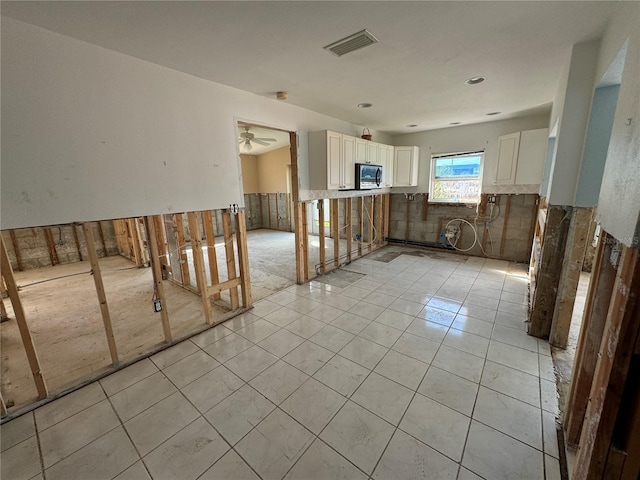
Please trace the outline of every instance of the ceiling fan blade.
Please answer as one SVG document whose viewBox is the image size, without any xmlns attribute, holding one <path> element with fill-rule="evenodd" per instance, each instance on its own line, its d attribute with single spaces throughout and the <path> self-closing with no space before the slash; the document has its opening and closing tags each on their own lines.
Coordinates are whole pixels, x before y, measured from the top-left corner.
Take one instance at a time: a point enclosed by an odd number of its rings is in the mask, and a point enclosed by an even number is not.
<svg viewBox="0 0 640 480">
<path fill-rule="evenodd" d="M 252 139 L 252 142 L 265 146 L 269 146 L 270 144 L 266 142 L 261 141 L 261 139 L 254 139 L 256 138 Z"/>
<path fill-rule="evenodd" d="M 278 141 L 274 138 L 255 138 L 252 140 L 258 140 L 270 142 L 273 142 Z"/>
</svg>

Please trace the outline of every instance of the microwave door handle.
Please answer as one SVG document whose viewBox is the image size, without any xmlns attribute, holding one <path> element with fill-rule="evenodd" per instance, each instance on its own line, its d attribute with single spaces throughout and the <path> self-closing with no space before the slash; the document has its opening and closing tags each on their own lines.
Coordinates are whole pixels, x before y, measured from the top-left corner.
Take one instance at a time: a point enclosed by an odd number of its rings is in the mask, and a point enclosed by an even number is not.
<svg viewBox="0 0 640 480">
<path fill-rule="evenodd" d="M 376 169 L 375 182 L 378 187 L 381 185 L 381 176 L 382 172 L 381 168 L 378 168 Z"/>
</svg>

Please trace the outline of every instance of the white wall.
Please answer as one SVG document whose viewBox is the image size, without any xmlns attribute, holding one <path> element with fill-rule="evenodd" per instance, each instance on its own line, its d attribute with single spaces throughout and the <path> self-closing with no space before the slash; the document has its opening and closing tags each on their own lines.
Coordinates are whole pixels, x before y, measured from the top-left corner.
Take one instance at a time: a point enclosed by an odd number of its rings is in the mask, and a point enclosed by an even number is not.
<svg viewBox="0 0 640 480">
<path fill-rule="evenodd" d="M 549 126 L 549 115 L 544 115 L 534 116 L 482 123 L 401 135 L 393 137 L 393 145 L 416 145 L 420 147 L 419 182 L 417 187 L 403 188 L 393 188 L 392 193 L 399 193 L 428 192 L 431 166 L 431 156 L 435 154 L 481 150 L 485 150 L 483 173 L 483 191 L 493 191 L 496 172 L 498 149 L 498 138 L 503 135 L 521 131 L 545 128 Z M 540 166 L 544 164 L 544 155 L 540 156 Z"/>
<path fill-rule="evenodd" d="M 361 127 L 281 102 L 214 83 L 61 35 L 2 16 L 2 127 L 1 228 L 5 229 L 82 221 L 228 207 L 230 203 L 243 204 L 237 143 L 237 120 L 299 132 L 299 166 L 302 190 L 308 186 L 307 131 L 329 129 L 353 135 L 361 134 Z M 382 141 L 389 137 L 377 132 L 371 132 Z"/>
</svg>

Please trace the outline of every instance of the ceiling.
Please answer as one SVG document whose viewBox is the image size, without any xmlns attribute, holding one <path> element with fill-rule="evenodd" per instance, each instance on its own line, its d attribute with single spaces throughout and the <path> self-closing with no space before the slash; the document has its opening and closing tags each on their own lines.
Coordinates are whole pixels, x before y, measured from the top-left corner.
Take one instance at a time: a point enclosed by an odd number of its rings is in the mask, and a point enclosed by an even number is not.
<svg viewBox="0 0 640 480">
<path fill-rule="evenodd" d="M 239 144 L 239 150 L 240 154 L 251 155 L 257 156 L 289 145 L 290 143 L 289 133 L 281 130 L 276 130 L 258 127 L 256 126 L 250 126 L 249 133 L 253 133 L 256 138 L 274 138 L 276 142 L 267 142 L 271 145 L 265 146 L 252 142 L 252 148 L 250 152 L 246 152 L 243 148 L 243 144 Z M 237 129 L 239 133 L 245 131 L 242 122 Z"/>
<path fill-rule="evenodd" d="M 274 99 L 276 91 L 288 91 L 289 103 L 389 134 L 446 127 L 455 122 L 466 124 L 548 112 L 573 44 L 600 38 L 616 2 L 554 1 L 445 1 L 335 2 L 313 1 L 113 2 L 3 1 L 1 14 L 177 70 Z M 379 39 L 379 43 L 337 58 L 322 47 L 366 28 Z M 472 76 L 486 76 L 485 82 L 472 87 L 463 82 Z M 363 110 L 356 106 L 365 101 L 374 105 Z M 487 118 L 489 112 L 502 112 Z"/>
</svg>

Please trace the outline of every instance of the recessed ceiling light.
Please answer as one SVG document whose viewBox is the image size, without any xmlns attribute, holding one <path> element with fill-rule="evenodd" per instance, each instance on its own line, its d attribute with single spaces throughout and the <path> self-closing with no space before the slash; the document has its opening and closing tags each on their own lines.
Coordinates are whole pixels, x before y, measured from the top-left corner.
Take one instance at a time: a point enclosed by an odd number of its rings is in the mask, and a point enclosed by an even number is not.
<svg viewBox="0 0 640 480">
<path fill-rule="evenodd" d="M 450 125 L 459 125 L 462 123 L 460 122 L 451 122 Z"/>
<path fill-rule="evenodd" d="M 485 77 L 478 76 L 476 77 L 472 77 L 466 80 L 465 83 L 465 84 L 470 85 L 475 85 L 483 82 L 484 80 L 485 82 Z"/>
<path fill-rule="evenodd" d="M 410 125 L 406 125 L 406 127 L 411 128 L 417 127 L 417 124 L 408 124 Z"/>
<path fill-rule="evenodd" d="M 372 107 L 372 104 L 370 103 L 361 103 L 357 105 L 360 108 L 368 108 Z"/>
<path fill-rule="evenodd" d="M 491 112 L 486 114 L 486 115 L 491 116 L 497 115 L 501 113 L 502 112 L 497 111 L 495 112 Z"/>
</svg>

